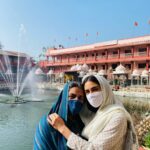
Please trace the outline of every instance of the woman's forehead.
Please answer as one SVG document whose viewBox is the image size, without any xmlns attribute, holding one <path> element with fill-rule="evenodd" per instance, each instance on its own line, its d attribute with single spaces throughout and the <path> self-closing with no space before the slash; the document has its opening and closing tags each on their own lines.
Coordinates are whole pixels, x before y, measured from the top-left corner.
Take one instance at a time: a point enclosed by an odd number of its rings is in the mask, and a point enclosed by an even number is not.
<svg viewBox="0 0 150 150">
<path fill-rule="evenodd" d="M 72 87 L 74 88 L 70 88 L 69 93 L 82 94 L 83 94 L 83 90 L 81 88 L 77 87 Z"/>
<path fill-rule="evenodd" d="M 84 90 L 90 89 L 94 87 L 98 87 L 96 86 L 101 87 L 96 83 L 91 81 L 87 81 L 84 86 Z"/>
</svg>

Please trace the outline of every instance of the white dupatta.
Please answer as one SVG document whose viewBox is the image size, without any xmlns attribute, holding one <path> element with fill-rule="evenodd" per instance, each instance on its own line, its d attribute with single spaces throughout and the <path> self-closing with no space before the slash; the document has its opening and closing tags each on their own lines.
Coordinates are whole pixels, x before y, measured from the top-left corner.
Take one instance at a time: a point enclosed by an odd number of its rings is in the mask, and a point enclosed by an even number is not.
<svg viewBox="0 0 150 150">
<path fill-rule="evenodd" d="M 103 101 L 96 114 L 92 113 L 88 110 L 86 106 L 84 108 L 81 113 L 81 118 L 85 124 L 85 128 L 83 130 L 82 135 L 86 137 L 89 141 L 91 140 L 103 130 L 114 114 L 118 113 L 119 112 L 124 113 L 125 116 L 127 120 L 128 126 L 126 135 L 125 146 L 125 150 L 130 150 L 133 145 L 138 145 L 137 139 L 134 128 L 132 119 L 131 118 L 129 114 L 124 108 L 123 106 L 119 104 L 119 103 L 115 98 L 113 93 L 108 82 L 107 81 L 104 77 L 98 75 L 94 75 L 98 81 L 101 87 L 103 99 Z M 88 75 L 83 78 L 82 82 L 86 79 L 89 75 Z"/>
</svg>

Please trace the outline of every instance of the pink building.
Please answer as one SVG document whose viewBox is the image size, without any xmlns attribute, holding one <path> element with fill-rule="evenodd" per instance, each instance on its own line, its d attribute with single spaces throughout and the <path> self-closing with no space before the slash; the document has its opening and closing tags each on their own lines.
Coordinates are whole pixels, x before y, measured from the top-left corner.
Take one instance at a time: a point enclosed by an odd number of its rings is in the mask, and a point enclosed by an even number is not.
<svg viewBox="0 0 150 150">
<path fill-rule="evenodd" d="M 141 73 L 144 69 L 148 70 L 149 69 L 150 61 L 150 35 L 146 35 L 148 36 L 144 36 L 126 39 L 108 41 L 104 42 L 96 43 L 88 45 L 81 46 L 68 48 L 54 49 L 48 49 L 45 55 L 47 56 L 47 60 L 41 61 L 39 63 L 40 66 L 49 70 L 53 70 L 55 74 L 56 73 L 60 73 L 61 72 L 70 70 L 71 67 L 76 64 L 86 64 L 90 67 L 89 68 L 95 71 L 100 71 L 98 70 L 104 69 L 109 77 L 110 73 L 121 63 L 128 71 L 129 75 L 133 72 L 134 69 L 138 69 Z"/>
</svg>

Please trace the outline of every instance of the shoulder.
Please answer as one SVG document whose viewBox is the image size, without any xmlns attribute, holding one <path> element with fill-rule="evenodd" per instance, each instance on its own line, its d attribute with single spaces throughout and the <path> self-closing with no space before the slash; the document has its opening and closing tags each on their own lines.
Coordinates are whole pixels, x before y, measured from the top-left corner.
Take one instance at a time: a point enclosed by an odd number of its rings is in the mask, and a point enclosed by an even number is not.
<svg viewBox="0 0 150 150">
<path fill-rule="evenodd" d="M 114 113 L 111 117 L 107 125 L 106 124 L 106 129 L 110 129 L 108 130 L 113 129 L 117 129 L 119 132 L 119 128 L 121 131 L 124 127 L 125 130 L 127 126 L 127 120 L 126 116 L 124 112 L 116 112 L 118 113 Z"/>
</svg>

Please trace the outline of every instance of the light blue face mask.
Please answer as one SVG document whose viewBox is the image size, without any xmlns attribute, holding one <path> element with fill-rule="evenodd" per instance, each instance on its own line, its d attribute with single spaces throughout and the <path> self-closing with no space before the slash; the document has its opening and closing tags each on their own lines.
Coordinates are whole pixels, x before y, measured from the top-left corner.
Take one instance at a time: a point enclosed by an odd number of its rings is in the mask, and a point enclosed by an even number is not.
<svg viewBox="0 0 150 150">
<path fill-rule="evenodd" d="M 81 111 L 83 104 L 81 101 L 77 100 L 69 100 L 68 102 L 68 106 L 70 111 L 72 115 L 75 115 L 79 114 L 80 110 Z"/>
</svg>

